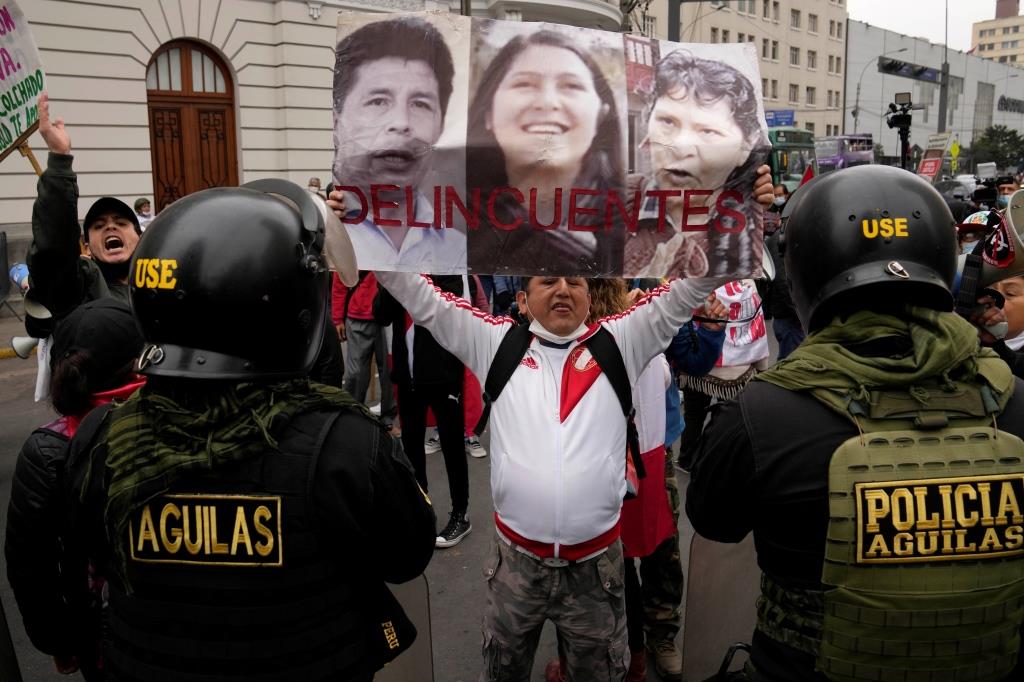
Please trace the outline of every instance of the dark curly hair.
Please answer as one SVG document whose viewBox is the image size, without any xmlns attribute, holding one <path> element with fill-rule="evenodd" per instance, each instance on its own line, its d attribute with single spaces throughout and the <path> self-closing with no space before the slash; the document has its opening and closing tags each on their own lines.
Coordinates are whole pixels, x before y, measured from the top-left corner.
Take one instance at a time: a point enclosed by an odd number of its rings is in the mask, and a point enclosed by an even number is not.
<svg viewBox="0 0 1024 682">
<path fill-rule="evenodd" d="M 695 57 L 687 50 L 675 50 L 660 60 L 655 67 L 654 89 L 648 105 L 647 116 L 649 120 L 657 100 L 662 98 L 683 99 L 691 97 L 702 106 L 709 106 L 721 101 L 728 102 L 734 120 L 748 142 L 755 145 L 762 126 L 758 113 L 758 103 L 754 87 L 748 79 L 736 69 L 723 62 Z M 761 244 L 752 238 L 748 229 L 736 232 L 727 231 L 737 227 L 737 220 L 730 216 L 722 216 L 713 208 L 709 215 L 708 225 L 718 222 L 722 229 L 709 229 L 707 233 L 710 270 L 708 274 L 713 276 L 752 272 L 761 257 Z M 743 196 L 747 196 L 757 176 L 756 170 L 766 159 L 770 149 L 765 143 L 753 146 L 746 161 L 734 169 L 721 189 L 738 191 Z M 759 217 L 759 210 L 744 202 L 729 198 L 722 201 L 731 210 L 742 214 L 749 225 Z"/>
</svg>

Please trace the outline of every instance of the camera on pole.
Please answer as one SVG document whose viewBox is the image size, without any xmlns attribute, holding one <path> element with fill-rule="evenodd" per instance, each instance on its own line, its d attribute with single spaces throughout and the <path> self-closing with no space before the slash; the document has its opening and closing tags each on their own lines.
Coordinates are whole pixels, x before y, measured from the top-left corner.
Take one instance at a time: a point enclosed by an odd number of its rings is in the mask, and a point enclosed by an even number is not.
<svg viewBox="0 0 1024 682">
<path fill-rule="evenodd" d="M 901 168 L 907 169 L 909 150 L 910 129 L 912 121 L 912 116 L 911 112 L 914 107 L 912 101 L 912 95 L 908 92 L 896 93 L 894 103 L 890 103 L 886 115 L 888 128 L 897 128 L 900 141 L 900 164 Z"/>
</svg>

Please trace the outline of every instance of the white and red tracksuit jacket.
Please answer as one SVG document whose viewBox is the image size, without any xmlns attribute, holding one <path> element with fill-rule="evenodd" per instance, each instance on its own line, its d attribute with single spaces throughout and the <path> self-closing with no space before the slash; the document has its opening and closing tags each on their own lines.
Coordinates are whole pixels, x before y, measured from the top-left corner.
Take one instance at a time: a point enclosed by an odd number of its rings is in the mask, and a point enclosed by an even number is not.
<svg viewBox="0 0 1024 682">
<path fill-rule="evenodd" d="M 581 342 L 596 330 L 596 326 L 562 349 L 536 338 L 491 409 L 491 484 L 497 528 L 510 539 L 542 557 L 583 558 L 603 549 L 618 538 L 620 511 L 625 490 L 626 424 L 613 388 Z M 477 377 L 486 377 L 493 357 L 513 321 L 508 318 L 496 318 L 474 308 L 462 299 L 436 289 L 426 277 L 408 273 L 378 272 L 378 281 L 401 303 L 416 323 L 428 329 L 440 344 L 464 362 Z M 632 386 L 651 359 L 663 352 L 679 329 L 718 282 L 710 279 L 685 279 L 658 288 L 625 313 L 600 320 L 618 343 Z"/>
</svg>

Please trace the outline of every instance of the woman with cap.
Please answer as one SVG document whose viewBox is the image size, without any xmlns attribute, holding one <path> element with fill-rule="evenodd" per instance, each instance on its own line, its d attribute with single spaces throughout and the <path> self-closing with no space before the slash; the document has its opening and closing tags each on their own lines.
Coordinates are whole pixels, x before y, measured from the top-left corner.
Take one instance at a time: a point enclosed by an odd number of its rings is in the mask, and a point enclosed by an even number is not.
<svg viewBox="0 0 1024 682">
<path fill-rule="evenodd" d="M 150 200 L 145 197 L 138 197 L 134 203 L 134 210 L 141 229 L 143 232 L 154 217 Z"/>
<path fill-rule="evenodd" d="M 27 634 L 37 649 L 53 656 L 58 671 L 67 674 L 80 670 L 86 679 L 101 679 L 97 667 L 99 652 L 98 606 L 87 613 L 72 608 L 66 601 L 61 577 L 69 572 L 62 564 L 62 483 L 66 444 L 88 412 L 96 406 L 128 397 L 145 382 L 135 371 L 135 360 L 144 345 L 127 305 L 110 297 L 84 303 L 57 324 L 53 335 L 51 401 L 60 418 L 34 430 L 23 446 L 16 464 L 8 513 L 5 548 L 8 577 L 19 607 Z"/>
<path fill-rule="evenodd" d="M 83 302 L 111 296 L 127 303 L 129 264 L 142 231 L 132 207 L 113 197 L 101 197 L 87 210 L 82 228 L 78 222 L 78 203 L 79 191 L 76 174 L 72 168 L 71 141 L 62 119 L 51 120 L 47 93 L 39 97 L 39 130 L 49 149 L 46 169 L 39 178 L 32 216 L 32 239 L 27 258 L 31 281 L 30 301 L 45 309 L 54 320 L 60 320 Z"/>
</svg>

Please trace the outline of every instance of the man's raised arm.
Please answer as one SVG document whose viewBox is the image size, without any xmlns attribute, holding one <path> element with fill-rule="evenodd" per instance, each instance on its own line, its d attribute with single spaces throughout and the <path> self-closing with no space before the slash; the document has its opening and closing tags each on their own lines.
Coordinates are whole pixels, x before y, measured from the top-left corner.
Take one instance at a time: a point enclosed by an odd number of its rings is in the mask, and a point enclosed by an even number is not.
<svg viewBox="0 0 1024 682">
<path fill-rule="evenodd" d="M 475 308 L 465 299 L 440 290 L 426 276 L 409 273 L 376 271 L 377 281 L 405 308 L 414 323 L 427 329 L 441 346 L 457 357 L 478 377 L 486 377 L 492 359 L 504 335 L 514 322 L 509 318 L 497 318 Z"/>
<path fill-rule="evenodd" d="M 47 167 L 37 182 L 37 197 L 33 205 L 32 224 L 33 238 L 27 256 L 33 299 L 50 310 L 54 317 L 61 317 L 81 302 L 84 285 L 79 267 L 81 230 L 77 218 L 78 188 L 76 175 L 72 169 L 71 143 L 61 118 L 51 122 L 47 94 L 43 93 L 39 99 L 39 130 L 49 149 Z"/>
</svg>

